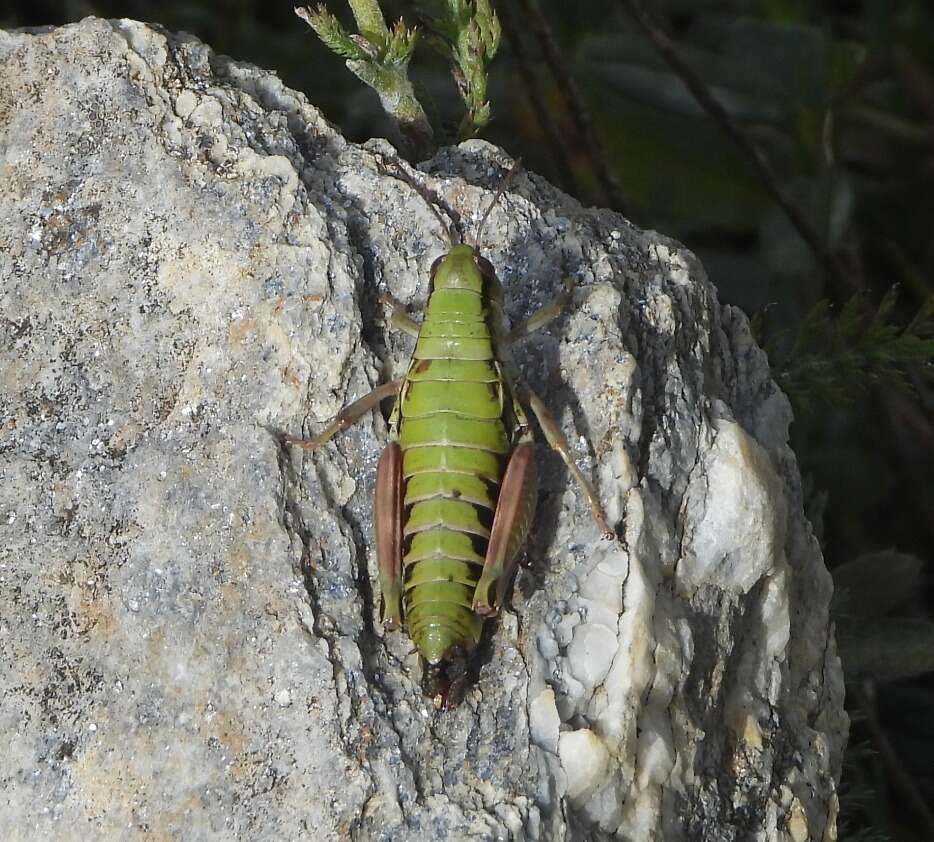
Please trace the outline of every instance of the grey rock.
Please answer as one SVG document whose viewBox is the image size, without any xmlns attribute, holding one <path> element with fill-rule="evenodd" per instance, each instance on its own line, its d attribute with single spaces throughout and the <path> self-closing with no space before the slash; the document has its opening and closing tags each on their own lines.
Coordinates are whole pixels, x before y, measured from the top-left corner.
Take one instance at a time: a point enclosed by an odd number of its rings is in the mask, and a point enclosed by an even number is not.
<svg viewBox="0 0 934 842">
<path fill-rule="evenodd" d="M 308 102 L 269 72 L 215 55 L 202 43 L 135 22 L 89 20 L 62 28 L 0 35 L 0 839 L 225 839 L 831 840 L 835 837 L 836 789 L 847 728 L 841 672 L 827 618 L 831 584 L 802 508 L 799 474 L 786 440 L 791 414 L 740 311 L 720 304 L 698 261 L 680 245 L 607 211 L 585 209 L 531 173 L 519 173 L 492 212 L 483 247 L 507 287 L 509 316 L 518 320 L 554 295 L 567 275 L 578 281 L 573 309 L 517 350 L 517 363 L 556 413 L 622 537 L 604 542 L 559 459 L 541 446 L 542 493 L 527 568 L 520 572 L 510 609 L 491 628 L 466 697 L 456 708 L 438 711 L 419 689 L 419 665 L 406 636 L 380 630 L 371 528 L 374 469 L 387 429 L 376 412 L 313 455 L 281 446 L 275 432 L 311 430 L 405 364 L 412 340 L 388 333 L 377 295 L 389 291 L 416 313 L 425 300 L 428 266 L 447 248 L 441 228 L 422 196 L 394 174 L 394 153 L 385 141 L 350 145 Z M 472 231 L 512 162 L 500 149 L 473 141 L 441 152 L 414 175 Z"/>
</svg>

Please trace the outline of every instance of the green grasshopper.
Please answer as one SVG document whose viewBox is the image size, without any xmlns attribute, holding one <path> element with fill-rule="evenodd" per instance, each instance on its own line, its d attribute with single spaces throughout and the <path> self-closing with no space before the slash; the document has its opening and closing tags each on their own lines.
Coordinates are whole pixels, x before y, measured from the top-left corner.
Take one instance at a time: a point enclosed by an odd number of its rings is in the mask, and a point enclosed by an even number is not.
<svg viewBox="0 0 934 842">
<path fill-rule="evenodd" d="M 500 610 L 532 522 L 537 497 L 537 473 L 527 407 L 535 415 L 550 446 L 557 451 L 589 500 L 593 516 L 606 538 L 614 537 L 596 492 L 576 464 L 561 429 L 538 396 L 519 379 L 508 345 L 547 324 L 563 310 L 568 292 L 510 331 L 504 312 L 504 290 L 491 263 L 478 252 L 484 224 L 516 168 L 512 169 L 483 215 L 474 246 L 457 242 L 431 201 L 405 171 L 403 179 L 421 194 L 447 233 L 449 250 L 432 263 L 427 307 L 420 325 L 406 315 L 401 305 L 389 298 L 391 326 L 416 338 L 416 346 L 405 376 L 380 386 L 345 409 L 314 439 L 287 437 L 285 441 L 314 451 L 388 397 L 396 398 L 388 423 L 390 437 L 377 466 L 374 523 L 384 626 L 388 631 L 404 627 L 427 665 L 425 686 L 429 694 L 442 693 L 465 671 L 467 659 L 480 640 L 484 620 Z"/>
</svg>

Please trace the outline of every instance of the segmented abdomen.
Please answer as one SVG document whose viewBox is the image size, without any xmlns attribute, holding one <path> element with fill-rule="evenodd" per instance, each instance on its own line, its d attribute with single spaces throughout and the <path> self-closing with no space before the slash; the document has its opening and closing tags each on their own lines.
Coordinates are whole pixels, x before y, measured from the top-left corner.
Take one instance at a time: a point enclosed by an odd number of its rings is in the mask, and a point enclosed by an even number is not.
<svg viewBox="0 0 934 842">
<path fill-rule="evenodd" d="M 439 663 L 454 645 L 469 652 L 478 642 L 483 621 L 472 612 L 473 595 L 485 557 L 500 481 L 510 444 L 503 420 L 504 388 L 494 355 L 483 297 L 468 290 L 443 289 L 432 293 L 402 394 L 399 440 L 403 455 L 404 498 L 402 560 L 404 616 L 409 635 L 428 663 Z"/>
</svg>

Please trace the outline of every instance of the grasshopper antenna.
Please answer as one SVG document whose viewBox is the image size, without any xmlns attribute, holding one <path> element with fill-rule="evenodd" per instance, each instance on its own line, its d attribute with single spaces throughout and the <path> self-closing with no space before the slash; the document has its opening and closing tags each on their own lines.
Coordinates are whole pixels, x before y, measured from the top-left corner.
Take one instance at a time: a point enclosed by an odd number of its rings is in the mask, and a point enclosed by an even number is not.
<svg viewBox="0 0 934 842">
<path fill-rule="evenodd" d="M 459 243 L 460 238 L 440 213 L 430 190 L 415 180 L 409 172 L 397 162 L 395 167 L 391 171 L 382 157 L 378 157 L 377 162 L 381 171 L 407 184 L 421 196 L 439 222 L 444 232 L 450 248 Z"/>
<path fill-rule="evenodd" d="M 516 159 L 514 163 L 508 172 L 504 177 L 497 191 L 483 215 L 480 222 L 474 244 L 475 248 L 479 251 L 484 227 L 491 212 L 521 167 L 521 157 Z"/>
</svg>

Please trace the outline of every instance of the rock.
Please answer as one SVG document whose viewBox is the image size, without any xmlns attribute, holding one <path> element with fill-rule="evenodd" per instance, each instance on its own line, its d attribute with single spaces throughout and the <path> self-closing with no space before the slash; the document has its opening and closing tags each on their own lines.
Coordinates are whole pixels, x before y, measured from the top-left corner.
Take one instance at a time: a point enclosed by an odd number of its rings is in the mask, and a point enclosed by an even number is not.
<svg viewBox="0 0 934 842">
<path fill-rule="evenodd" d="M 530 738 L 531 742 L 552 753 L 556 753 L 558 749 L 561 721 L 555 702 L 554 690 L 550 687 L 545 687 L 537 696 L 528 703 Z"/>
<path fill-rule="evenodd" d="M 463 702 L 438 711 L 419 689 L 419 666 L 405 635 L 380 631 L 371 529 L 374 470 L 387 428 L 375 413 L 313 455 L 281 447 L 275 432 L 312 429 L 405 364 L 412 340 L 388 333 L 377 295 L 389 291 L 416 313 L 425 300 L 428 267 L 447 247 L 440 224 L 423 198 L 398 176 L 388 143 L 348 144 L 308 102 L 269 72 L 220 57 L 196 40 L 130 21 L 88 20 L 64 28 L 0 34 L 0 418 L 0 838 L 16 839 L 427 839 L 826 840 L 835 838 L 836 788 L 847 727 L 840 667 L 829 627 L 830 580 L 802 510 L 799 474 L 786 440 L 791 414 L 740 311 L 720 304 L 696 259 L 681 246 L 607 211 L 585 209 L 531 173 L 519 173 L 491 214 L 483 247 L 506 285 L 510 318 L 521 319 L 575 277 L 574 307 L 517 350 L 517 363 L 563 424 L 586 474 L 593 476 L 622 541 L 604 542 L 560 460 L 540 446 L 542 489 L 528 568 L 519 574 L 510 610 L 491 628 Z M 489 144 L 473 142 L 438 152 L 417 177 L 473 232 L 512 160 Z"/>
<path fill-rule="evenodd" d="M 566 777 L 566 795 L 572 805 L 587 803 L 591 795 L 602 781 L 606 773 L 609 760 L 606 744 L 595 734 L 587 728 L 578 728 L 563 732 L 558 739 L 558 752 L 562 768 Z"/>
</svg>

